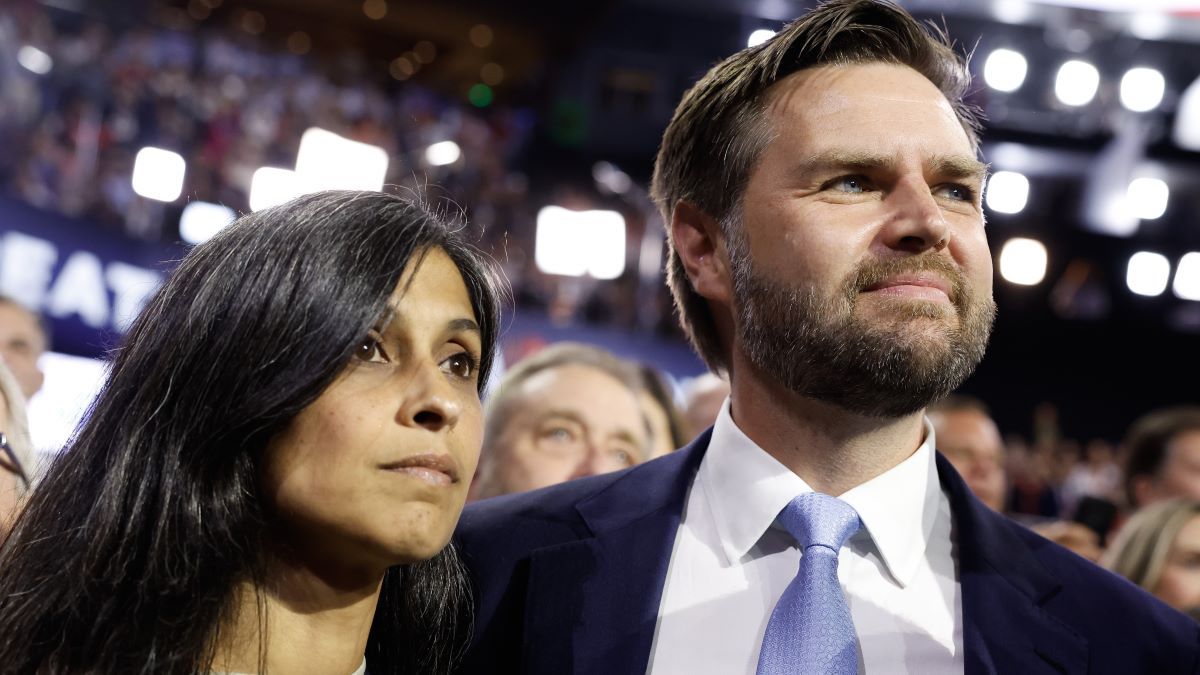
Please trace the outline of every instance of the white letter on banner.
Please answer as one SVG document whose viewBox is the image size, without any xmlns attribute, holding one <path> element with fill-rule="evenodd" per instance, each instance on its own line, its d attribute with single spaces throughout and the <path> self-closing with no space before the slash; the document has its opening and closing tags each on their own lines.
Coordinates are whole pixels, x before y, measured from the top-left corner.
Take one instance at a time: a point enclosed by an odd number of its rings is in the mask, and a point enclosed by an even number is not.
<svg viewBox="0 0 1200 675">
<path fill-rule="evenodd" d="M 46 310 L 48 314 L 61 318 L 77 312 L 85 324 L 98 329 L 103 328 L 108 324 L 109 306 L 106 287 L 101 264 L 97 257 L 87 252 L 77 251 L 68 258 L 52 288 Z"/>
<path fill-rule="evenodd" d="M 114 293 L 113 328 L 124 334 L 130 327 L 133 321 L 142 310 L 145 304 L 161 283 L 160 275 L 154 271 L 120 262 L 112 262 L 107 269 L 107 280 Z"/>
<path fill-rule="evenodd" d="M 33 309 L 40 311 L 50 284 L 53 268 L 58 256 L 57 250 L 53 244 L 42 239 L 15 232 L 8 232 L 3 236 L 0 248 L 0 292 Z"/>
</svg>

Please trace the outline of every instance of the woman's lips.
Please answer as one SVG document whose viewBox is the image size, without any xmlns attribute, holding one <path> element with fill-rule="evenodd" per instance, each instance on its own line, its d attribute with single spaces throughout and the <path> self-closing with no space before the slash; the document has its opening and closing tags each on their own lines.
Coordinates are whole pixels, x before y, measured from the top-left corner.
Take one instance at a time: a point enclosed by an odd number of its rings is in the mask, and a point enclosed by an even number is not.
<svg viewBox="0 0 1200 675">
<path fill-rule="evenodd" d="M 459 471 L 457 463 L 451 455 L 430 453 L 406 457 L 380 466 L 384 470 L 413 477 L 433 485 L 450 485 L 459 482 Z"/>
</svg>

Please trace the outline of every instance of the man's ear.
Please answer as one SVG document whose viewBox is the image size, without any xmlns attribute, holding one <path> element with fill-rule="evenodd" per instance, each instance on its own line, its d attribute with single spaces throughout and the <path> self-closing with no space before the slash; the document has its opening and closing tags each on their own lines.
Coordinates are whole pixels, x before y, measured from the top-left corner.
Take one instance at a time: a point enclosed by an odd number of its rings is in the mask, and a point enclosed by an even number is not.
<svg viewBox="0 0 1200 675">
<path fill-rule="evenodd" d="M 670 225 L 673 245 L 692 286 L 699 295 L 711 301 L 730 304 L 732 296 L 732 281 L 729 272 L 729 260 L 720 223 L 690 202 L 681 200 L 674 207 Z"/>
</svg>

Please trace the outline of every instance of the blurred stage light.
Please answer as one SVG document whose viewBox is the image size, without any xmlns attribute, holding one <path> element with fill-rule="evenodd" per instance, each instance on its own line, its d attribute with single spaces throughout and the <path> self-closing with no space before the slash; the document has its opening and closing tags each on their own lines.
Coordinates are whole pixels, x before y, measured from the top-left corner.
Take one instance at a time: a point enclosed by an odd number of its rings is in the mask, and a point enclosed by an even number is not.
<svg viewBox="0 0 1200 675">
<path fill-rule="evenodd" d="M 482 108 L 489 106 L 494 101 L 494 93 L 491 87 L 483 83 L 476 83 L 468 90 L 468 99 L 471 104 L 477 107 Z"/>
<path fill-rule="evenodd" d="M 383 187 L 389 159 L 385 150 L 376 146 L 347 139 L 326 130 L 314 127 L 305 131 L 300 142 L 295 171 L 304 192 L 337 189 L 377 191 Z"/>
<path fill-rule="evenodd" d="M 1025 238 L 1014 238 L 1006 242 L 1000 253 L 999 265 L 1002 278 L 1012 283 L 1020 285 L 1035 285 L 1041 282 L 1045 276 L 1048 258 L 1045 246 L 1036 240 Z"/>
<path fill-rule="evenodd" d="M 1177 268 L 1173 285 L 1173 293 L 1182 299 L 1200 301 L 1200 252 L 1189 252 L 1182 257 Z"/>
<path fill-rule="evenodd" d="M 232 223 L 236 216 L 233 210 L 223 205 L 200 201 L 194 201 L 187 204 L 181 215 L 179 228 L 182 239 L 186 242 L 193 245 L 205 242 L 225 227 Z"/>
<path fill-rule="evenodd" d="M 136 154 L 132 176 L 132 187 L 135 192 L 145 198 L 166 202 L 171 202 L 177 199 L 182 192 L 186 163 L 182 156 L 172 151 L 154 147 L 144 147 Z"/>
<path fill-rule="evenodd" d="M 53 68 L 53 61 L 49 54 L 31 45 L 24 45 L 17 50 L 17 60 L 20 65 L 30 71 L 36 74 L 41 75 L 47 74 Z"/>
<path fill-rule="evenodd" d="M 748 36 L 747 47 L 753 47 L 761 44 L 767 41 L 775 35 L 775 31 L 768 29 L 757 29 Z"/>
<path fill-rule="evenodd" d="M 1169 199 L 1169 187 L 1162 179 L 1143 177 L 1131 180 L 1126 195 L 1126 207 L 1130 210 L 1131 214 L 1142 220 L 1152 220 L 1161 217 L 1165 212 Z"/>
<path fill-rule="evenodd" d="M 255 171 L 252 177 L 249 198 L 249 206 L 252 211 L 257 211 L 284 203 L 303 194 L 296 172 L 286 169 L 271 167 L 261 167 Z"/>
<path fill-rule="evenodd" d="M 1184 91 L 1179 101 L 1173 131 L 1173 137 L 1176 144 L 1185 150 L 1200 151 L 1200 76 Z"/>
<path fill-rule="evenodd" d="M 997 49 L 990 54 L 984 64 L 984 78 L 987 84 L 994 89 L 1005 92 L 1012 92 L 1018 89 L 1024 81 L 1027 73 L 1028 64 L 1024 56 L 1019 52 L 1008 49 Z"/>
<path fill-rule="evenodd" d="M 993 0 L 993 14 L 997 20 L 1005 23 L 1014 24 L 1019 24 L 1024 23 L 1030 19 L 1033 13 L 1033 8 L 1027 0 Z"/>
<path fill-rule="evenodd" d="M 44 376 L 43 387 L 29 400 L 27 410 L 31 440 L 38 453 L 53 455 L 65 447 L 74 431 L 85 417 L 90 406 L 107 378 L 109 365 L 106 361 L 46 351 L 38 360 L 38 366 Z"/>
<path fill-rule="evenodd" d="M 597 279 L 615 279 L 623 273 L 625 266 L 625 219 L 619 212 L 606 210 L 574 211 L 555 206 L 541 208 L 537 216 L 535 242 L 535 263 L 543 273 L 570 276 L 589 275 Z"/>
<path fill-rule="evenodd" d="M 1128 288 L 1135 294 L 1151 297 L 1161 295 L 1167 287 L 1170 279 L 1170 264 L 1167 258 L 1161 254 L 1145 251 L 1140 251 L 1131 256 L 1128 263 L 1126 279 Z"/>
<path fill-rule="evenodd" d="M 452 164 L 460 159 L 461 153 L 460 147 L 453 141 L 448 140 L 435 143 L 427 147 L 425 154 L 425 159 L 427 163 L 433 166 L 443 166 Z"/>
<path fill-rule="evenodd" d="M 1055 92 L 1058 99 L 1063 103 L 1070 106 L 1081 106 L 1090 102 L 1096 94 L 1099 86 L 1099 73 L 1095 66 L 1085 61 L 1072 60 L 1063 64 L 1058 71 L 1055 82 Z"/>
<path fill-rule="evenodd" d="M 992 210 L 1000 213 L 1013 214 L 1020 212 L 1026 206 L 1030 188 L 1028 179 L 1021 173 L 1006 171 L 998 171 L 989 178 L 986 187 L 986 204 Z"/>
<path fill-rule="evenodd" d="M 1144 40 L 1159 40 L 1169 35 L 1171 24 L 1171 18 L 1167 13 L 1160 11 L 1144 11 L 1135 11 L 1130 18 L 1129 29 L 1134 36 Z"/>
<path fill-rule="evenodd" d="M 1144 112 L 1152 110 L 1157 107 L 1162 100 L 1165 90 L 1165 79 L 1162 73 L 1152 68 L 1138 67 L 1129 69 L 1122 78 L 1120 85 L 1120 101 L 1128 109 L 1135 112 Z"/>
<path fill-rule="evenodd" d="M 616 194 L 625 194 L 632 186 L 632 181 L 628 175 L 610 162 L 601 161 L 594 163 L 592 171 L 593 179 L 599 187 L 608 192 Z"/>
</svg>

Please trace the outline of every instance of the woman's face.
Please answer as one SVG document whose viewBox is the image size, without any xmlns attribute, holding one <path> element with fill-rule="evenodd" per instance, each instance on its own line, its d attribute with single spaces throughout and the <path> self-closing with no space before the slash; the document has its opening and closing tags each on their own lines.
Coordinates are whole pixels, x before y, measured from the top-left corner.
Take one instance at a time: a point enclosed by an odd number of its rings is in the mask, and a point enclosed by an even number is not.
<svg viewBox="0 0 1200 675">
<path fill-rule="evenodd" d="M 1173 544 L 1154 594 L 1175 608 L 1185 611 L 1200 607 L 1200 515 L 1192 517 L 1179 532 Z"/>
<path fill-rule="evenodd" d="M 334 565 L 349 565 L 379 573 L 386 566 L 431 558 L 446 545 L 459 518 L 478 459 L 482 438 L 482 416 L 477 384 L 482 339 L 465 284 L 455 264 L 441 249 L 434 249 L 415 267 L 410 263 L 389 300 L 392 317 L 366 335 L 343 373 L 267 445 L 263 480 L 264 492 L 281 520 L 287 544 L 298 555 Z"/>
</svg>

